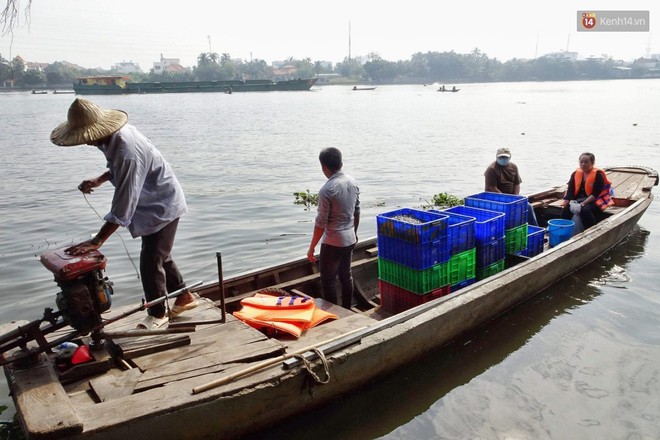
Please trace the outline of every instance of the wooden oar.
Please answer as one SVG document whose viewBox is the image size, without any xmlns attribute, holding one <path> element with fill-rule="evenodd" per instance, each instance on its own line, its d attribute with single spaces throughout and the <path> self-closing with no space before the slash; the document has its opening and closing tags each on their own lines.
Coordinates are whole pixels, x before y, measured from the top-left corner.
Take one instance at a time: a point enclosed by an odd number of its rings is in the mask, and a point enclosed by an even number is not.
<svg viewBox="0 0 660 440">
<path fill-rule="evenodd" d="M 316 343 L 301 349 L 296 350 L 293 352 L 273 358 L 252 366 L 240 371 L 227 376 L 193 388 L 192 394 L 197 394 L 220 386 L 230 382 L 236 379 L 261 370 L 285 360 L 322 346 L 328 344 L 352 334 L 360 332 L 368 327 L 365 326 L 324 341 Z"/>
</svg>

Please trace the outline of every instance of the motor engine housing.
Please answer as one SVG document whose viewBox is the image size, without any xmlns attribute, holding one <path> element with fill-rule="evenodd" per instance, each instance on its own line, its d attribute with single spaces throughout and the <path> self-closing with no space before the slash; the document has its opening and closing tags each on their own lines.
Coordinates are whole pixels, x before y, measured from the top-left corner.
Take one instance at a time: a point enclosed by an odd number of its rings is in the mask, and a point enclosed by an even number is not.
<svg viewBox="0 0 660 440">
<path fill-rule="evenodd" d="M 112 284 L 104 274 L 107 258 L 97 250 L 92 251 L 83 255 L 69 255 L 62 248 L 50 251 L 44 252 L 40 258 L 41 263 L 54 274 L 55 281 L 61 289 L 56 298 L 56 303 L 65 321 L 74 328 L 85 333 L 89 332 L 102 322 L 101 314 L 111 308 Z"/>
</svg>

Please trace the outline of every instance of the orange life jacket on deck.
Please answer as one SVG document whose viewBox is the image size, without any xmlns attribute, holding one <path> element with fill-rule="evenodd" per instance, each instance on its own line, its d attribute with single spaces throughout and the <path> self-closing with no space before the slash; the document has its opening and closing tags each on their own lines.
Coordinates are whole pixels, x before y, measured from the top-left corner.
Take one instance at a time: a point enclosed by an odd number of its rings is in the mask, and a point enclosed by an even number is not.
<svg viewBox="0 0 660 440">
<path fill-rule="evenodd" d="M 241 300 L 242 309 L 233 313 L 235 317 L 256 329 L 279 332 L 284 332 L 299 338 L 303 331 L 313 327 L 329 319 L 338 319 L 337 315 L 327 312 L 316 307 L 313 299 L 297 296 L 277 296 L 257 294 L 253 297 Z"/>
<path fill-rule="evenodd" d="M 256 307 L 271 309 L 308 309 L 314 307 L 314 300 L 310 298 L 299 296 L 277 296 L 261 294 L 257 293 L 254 297 L 244 298 L 241 302 L 242 305 L 248 305 Z"/>
<path fill-rule="evenodd" d="M 606 173 L 602 170 L 594 167 L 585 178 L 585 191 L 588 196 L 592 194 L 597 172 L 602 174 L 604 184 L 600 194 L 596 196 L 595 204 L 599 207 L 601 211 L 614 204 L 611 195 L 612 190 L 611 183 L 607 177 Z M 583 178 L 583 172 L 581 168 L 579 168 L 575 171 L 574 180 L 574 195 L 578 194 Z"/>
</svg>

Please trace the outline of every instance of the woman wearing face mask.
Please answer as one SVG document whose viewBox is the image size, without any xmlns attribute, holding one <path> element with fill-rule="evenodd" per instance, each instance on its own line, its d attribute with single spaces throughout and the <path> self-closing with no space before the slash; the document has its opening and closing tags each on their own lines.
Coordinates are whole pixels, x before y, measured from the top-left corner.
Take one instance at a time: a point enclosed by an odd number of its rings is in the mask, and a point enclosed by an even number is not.
<svg viewBox="0 0 660 440">
<path fill-rule="evenodd" d="M 579 168 L 572 173 L 568 183 L 568 187 L 565 197 L 566 203 L 562 212 L 562 218 L 567 219 L 571 219 L 574 213 L 579 213 L 585 229 L 595 225 L 601 218 L 600 212 L 613 204 L 610 194 L 611 184 L 604 171 L 595 167 L 595 156 L 591 153 L 584 152 L 579 156 Z M 579 207 L 574 207 L 572 212 L 568 202 L 573 200 L 579 202 Z"/>
<path fill-rule="evenodd" d="M 485 191 L 499 193 L 519 195 L 520 187 L 522 180 L 519 173 L 518 168 L 514 163 L 510 161 L 511 155 L 510 149 L 506 147 L 502 147 L 497 150 L 496 155 L 496 161 L 492 162 L 487 168 L 484 174 L 485 178 Z M 532 206 L 528 205 L 528 224 L 536 226 L 538 225 Z"/>
</svg>

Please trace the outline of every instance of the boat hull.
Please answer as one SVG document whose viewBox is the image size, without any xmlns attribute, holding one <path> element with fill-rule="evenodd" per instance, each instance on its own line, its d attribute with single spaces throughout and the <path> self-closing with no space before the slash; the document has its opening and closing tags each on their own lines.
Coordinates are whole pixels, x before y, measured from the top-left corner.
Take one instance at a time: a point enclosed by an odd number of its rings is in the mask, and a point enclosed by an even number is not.
<svg viewBox="0 0 660 440">
<path fill-rule="evenodd" d="M 137 83 L 127 82 L 123 85 L 85 84 L 74 83 L 73 87 L 76 94 L 89 95 L 144 94 L 179 93 L 200 93 L 209 92 L 222 93 L 245 92 L 290 91 L 307 91 L 316 83 L 317 78 L 281 81 L 259 80 L 235 81 L 210 81 L 188 82 L 149 82 Z"/>
<path fill-rule="evenodd" d="M 303 343 L 304 347 L 315 341 L 326 354 L 328 383 L 312 387 L 307 371 L 295 361 L 291 360 L 197 393 L 192 391 L 227 373 L 203 373 L 201 365 L 196 365 L 197 371 L 186 371 L 182 378 L 121 398 L 86 404 L 70 403 L 69 425 L 62 426 L 62 418 L 52 416 L 53 406 L 36 384 L 37 368 L 49 368 L 41 364 L 31 372 L 8 365 L 5 370 L 19 418 L 32 437 L 91 439 L 159 438 L 163 440 L 183 438 L 237 438 L 324 404 L 422 357 L 467 332 L 473 331 L 520 303 L 525 301 L 591 262 L 625 238 L 632 230 L 652 202 L 650 187 L 658 184 L 656 174 L 650 174 L 613 210 L 614 214 L 569 240 L 494 275 L 446 296 L 391 316 L 373 319 L 364 314 L 348 312 L 340 319 L 323 325 L 309 331 L 310 339 Z M 203 297 L 217 299 L 220 291 L 239 298 L 266 286 L 311 292 L 319 277 L 302 259 L 291 263 L 240 275 L 197 290 Z M 373 253 L 374 239 L 359 244 L 354 270 L 356 286 L 369 284 L 377 273 L 377 259 Z M 242 324 L 234 320 L 216 327 L 215 344 L 231 338 L 231 328 Z M 562 188 L 555 188 L 538 196 L 533 202 L 546 204 L 546 194 L 556 203 Z M 344 335 L 342 348 L 332 352 L 329 344 L 319 344 L 330 337 Z M 48 414 L 54 419 L 51 430 L 37 429 L 29 423 L 40 423 Z M 180 353 L 163 354 L 162 362 L 173 364 Z M 231 357 L 233 353 L 213 351 L 219 358 Z M 324 369 L 317 365 L 314 372 L 325 379 Z M 283 341 L 289 351 L 296 343 Z M 290 279 L 283 274 L 291 268 Z M 313 352 L 305 356 L 313 360 Z M 59 396 L 67 396 L 63 389 Z"/>
</svg>

